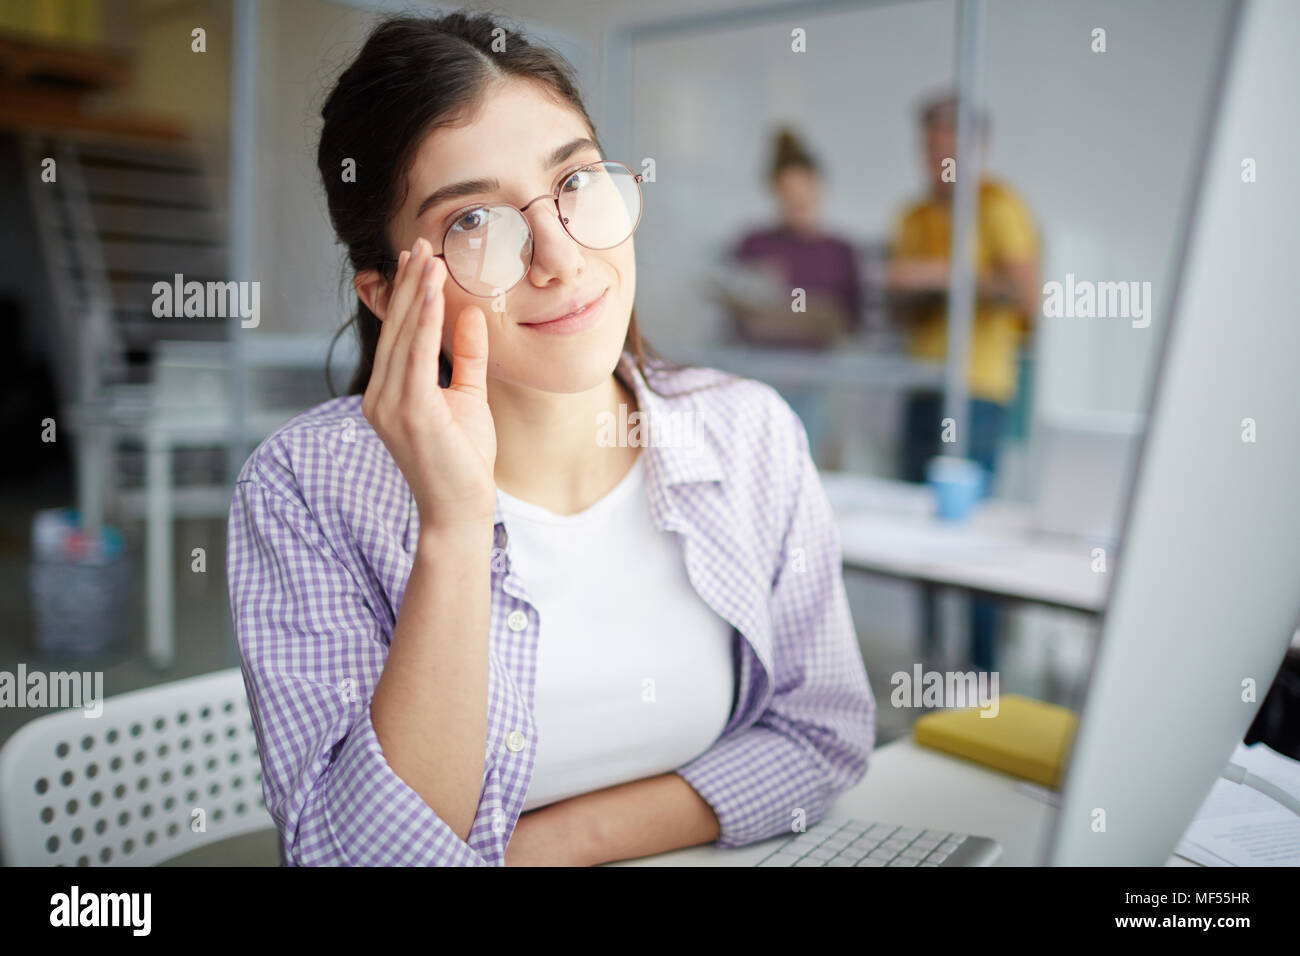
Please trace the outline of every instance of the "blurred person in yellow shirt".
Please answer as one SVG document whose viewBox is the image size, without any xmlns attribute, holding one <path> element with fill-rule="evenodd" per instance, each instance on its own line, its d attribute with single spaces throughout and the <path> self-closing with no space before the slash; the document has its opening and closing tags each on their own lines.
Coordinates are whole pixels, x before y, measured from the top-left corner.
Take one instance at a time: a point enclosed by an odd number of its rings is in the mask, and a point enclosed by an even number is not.
<svg viewBox="0 0 1300 956">
<path fill-rule="evenodd" d="M 976 298 L 967 371 L 970 404 L 964 427 L 968 456 L 987 471 L 987 488 L 992 486 L 1006 411 L 1015 396 L 1019 350 L 1039 311 L 1039 238 L 1029 209 L 1008 184 L 982 176 L 978 190 L 975 244 Z M 924 103 L 921 113 L 928 195 L 910 205 L 897 220 L 887 281 L 896 317 L 907 324 L 909 351 L 917 358 L 944 360 L 947 348 L 947 297 L 951 235 L 951 211 L 956 175 L 957 98 L 951 94 Z M 907 396 L 900 471 L 904 480 L 924 482 L 926 462 L 944 451 L 940 438 L 943 400 L 940 392 L 925 389 Z M 992 669 L 996 606 L 978 599 L 973 606 L 971 657 L 976 666 Z M 924 630 L 932 642 L 934 633 L 934 597 L 928 588 L 923 601 Z M 982 156 L 988 137 L 988 116 L 976 115 L 976 151 Z"/>
</svg>

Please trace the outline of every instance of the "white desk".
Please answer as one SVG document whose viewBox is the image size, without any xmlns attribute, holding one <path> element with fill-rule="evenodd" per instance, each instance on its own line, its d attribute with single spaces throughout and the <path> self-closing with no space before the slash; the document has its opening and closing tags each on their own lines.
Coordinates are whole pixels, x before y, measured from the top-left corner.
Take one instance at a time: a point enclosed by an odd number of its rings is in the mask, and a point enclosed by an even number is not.
<svg viewBox="0 0 1300 956">
<path fill-rule="evenodd" d="M 821 478 L 837 518 L 845 567 L 890 576 L 964 588 L 1008 598 L 1090 613 L 1099 613 L 1105 605 L 1109 580 L 1115 570 L 1113 549 L 1107 548 L 1107 574 L 1093 571 L 1093 548 L 1104 543 L 1034 533 L 1029 505 L 991 499 L 980 504 L 966 523 L 948 523 L 933 517 L 933 493 L 924 485 L 827 471 Z"/>
<path fill-rule="evenodd" d="M 909 736 L 874 750 L 864 780 L 844 794 L 828 809 L 826 820 L 850 818 L 932 829 L 944 829 L 997 839 L 1003 851 L 996 865 L 1025 866 L 1040 865 L 1047 848 L 1054 809 L 1022 788 L 1016 778 L 914 744 Z M 709 846 L 693 847 L 607 866 L 753 866 L 784 836 L 733 850 L 722 850 Z M 1180 857 L 1171 857 L 1166 865 L 1194 865 Z"/>
<path fill-rule="evenodd" d="M 777 387 L 794 386 L 838 387 L 860 391 L 942 388 L 946 369 L 944 363 L 915 359 L 905 355 L 882 352 L 864 343 L 847 343 L 828 350 L 781 348 L 741 345 L 701 346 L 680 351 L 682 360 L 698 366 L 715 368 L 773 384 Z"/>
</svg>

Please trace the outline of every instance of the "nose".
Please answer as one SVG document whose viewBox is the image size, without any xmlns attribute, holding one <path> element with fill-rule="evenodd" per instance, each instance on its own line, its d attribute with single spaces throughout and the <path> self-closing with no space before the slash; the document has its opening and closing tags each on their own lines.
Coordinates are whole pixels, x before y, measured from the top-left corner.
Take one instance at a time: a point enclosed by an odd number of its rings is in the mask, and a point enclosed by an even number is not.
<svg viewBox="0 0 1300 956">
<path fill-rule="evenodd" d="M 532 200 L 521 209 L 533 233 L 533 252 L 531 268 L 525 278 L 536 287 L 543 288 L 557 278 L 567 285 L 581 271 L 583 260 L 583 249 L 568 233 L 561 222 L 558 204 L 552 195 L 542 195 Z"/>
</svg>

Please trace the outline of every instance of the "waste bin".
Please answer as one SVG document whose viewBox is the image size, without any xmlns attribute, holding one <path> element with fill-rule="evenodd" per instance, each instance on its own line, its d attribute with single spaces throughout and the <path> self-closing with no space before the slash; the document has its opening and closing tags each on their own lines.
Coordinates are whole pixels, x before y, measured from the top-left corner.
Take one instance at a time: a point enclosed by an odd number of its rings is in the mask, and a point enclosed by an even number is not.
<svg viewBox="0 0 1300 956">
<path fill-rule="evenodd" d="M 117 529 L 105 525 L 95 541 L 81 527 L 77 510 L 69 508 L 39 510 L 33 521 L 33 557 L 28 571 L 35 649 L 42 654 L 93 659 L 123 644 L 135 625 L 134 576 L 132 563 Z"/>
</svg>

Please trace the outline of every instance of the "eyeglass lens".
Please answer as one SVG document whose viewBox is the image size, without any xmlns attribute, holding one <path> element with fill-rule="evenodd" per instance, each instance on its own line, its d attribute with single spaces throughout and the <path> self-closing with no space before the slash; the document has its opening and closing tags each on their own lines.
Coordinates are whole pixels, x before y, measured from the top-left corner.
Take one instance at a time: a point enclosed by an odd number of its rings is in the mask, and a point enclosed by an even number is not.
<svg viewBox="0 0 1300 956">
<path fill-rule="evenodd" d="M 511 205 L 476 206 L 460 216 L 446 233 L 443 249 L 450 275 L 469 293 L 489 297 L 508 290 L 521 280 L 530 266 L 532 254 L 532 234 L 524 215 Z M 641 191 L 633 173 L 621 164 L 609 162 L 584 167 L 568 175 L 559 188 L 559 212 L 563 226 L 572 238 L 585 247 L 598 250 L 613 248 L 632 236 L 641 214 Z"/>
</svg>

